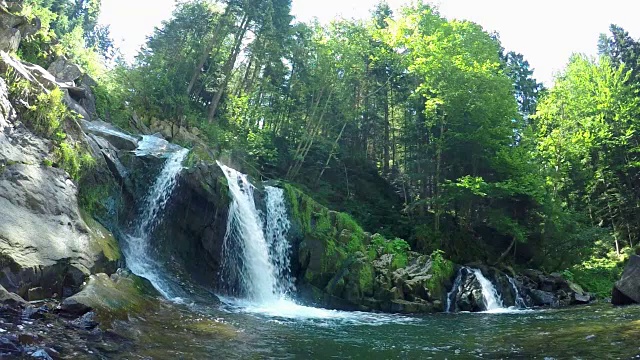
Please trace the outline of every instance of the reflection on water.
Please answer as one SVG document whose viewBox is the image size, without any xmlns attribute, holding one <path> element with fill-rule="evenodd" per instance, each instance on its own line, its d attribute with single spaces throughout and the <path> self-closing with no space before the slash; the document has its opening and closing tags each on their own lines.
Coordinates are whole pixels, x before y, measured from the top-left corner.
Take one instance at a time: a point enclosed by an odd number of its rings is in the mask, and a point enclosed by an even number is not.
<svg viewBox="0 0 640 360">
<path fill-rule="evenodd" d="M 164 359 L 187 358 L 191 359 L 222 358 L 288 358 L 393 359 L 417 359 L 472 358 L 485 359 L 508 358 L 537 359 L 553 358 L 557 359 L 572 358 L 592 359 L 609 358 L 627 359 L 640 355 L 640 307 L 614 308 L 606 304 L 555 310 L 517 312 L 496 314 L 484 313 L 437 314 L 414 317 L 354 312 L 343 312 L 305 307 L 286 300 L 269 306 L 262 306 L 223 298 L 223 306 L 214 308 L 201 305 L 184 306 L 167 305 L 164 310 L 142 320 L 136 320 L 126 325 L 128 334 L 138 334 L 139 350 L 125 358 L 145 358 Z"/>
</svg>

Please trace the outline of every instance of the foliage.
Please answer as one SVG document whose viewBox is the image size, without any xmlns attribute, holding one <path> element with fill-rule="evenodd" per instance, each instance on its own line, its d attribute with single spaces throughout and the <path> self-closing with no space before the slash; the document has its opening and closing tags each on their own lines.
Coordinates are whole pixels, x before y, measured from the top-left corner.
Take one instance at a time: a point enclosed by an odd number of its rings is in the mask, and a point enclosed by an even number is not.
<svg viewBox="0 0 640 360">
<path fill-rule="evenodd" d="M 61 142 L 55 151 L 56 159 L 56 165 L 67 172 L 73 179 L 77 180 L 81 177 L 82 172 L 95 166 L 96 161 L 89 153 L 77 144 L 72 145 L 66 142 Z"/>
<path fill-rule="evenodd" d="M 443 291 L 446 291 L 443 284 L 454 276 L 454 265 L 451 261 L 444 258 L 444 252 L 441 250 L 436 250 L 430 255 L 431 265 L 431 271 L 432 277 L 427 281 L 427 285 L 432 295 L 441 295 Z"/>
<path fill-rule="evenodd" d="M 619 279 L 624 269 L 624 265 L 628 257 L 627 253 L 630 251 L 626 251 L 621 255 L 611 252 L 604 256 L 595 256 L 588 259 L 579 264 L 575 265 L 571 268 L 563 271 L 563 276 L 569 280 L 577 283 L 583 287 L 586 291 L 594 293 L 600 298 L 603 299 L 610 297 L 614 283 Z"/>
<path fill-rule="evenodd" d="M 292 185 L 285 185 L 293 220 L 305 234 L 325 241 L 327 251 L 344 258 L 364 250 L 372 258 L 381 253 L 394 254 L 394 267 L 406 265 L 409 248 L 429 254 L 442 275 L 449 271 L 440 250 L 457 262 L 480 260 L 491 263 L 514 263 L 554 270 L 571 269 L 573 275 L 587 273 L 585 259 L 604 259 L 609 251 L 640 244 L 639 210 L 640 148 L 638 144 L 640 45 L 617 25 L 600 38 L 601 59 L 575 55 L 548 92 L 537 80 L 523 55 L 504 50 L 497 35 L 488 33 L 475 23 L 443 18 L 434 7 L 419 0 L 395 13 L 382 2 L 365 21 L 339 20 L 328 25 L 292 23 L 290 0 L 272 0 L 256 2 L 199 0 L 180 2 L 171 18 L 154 31 L 133 64 L 117 64 L 105 72 L 95 53 L 108 53 L 108 31 L 95 26 L 99 1 L 29 0 L 24 13 L 42 18 L 43 28 L 19 50 L 23 57 L 43 65 L 64 52 L 99 80 L 95 90 L 99 116 L 126 129 L 135 113 L 168 121 L 174 126 L 197 127 L 214 154 L 228 153 L 266 178 L 284 179 Z M 57 127 L 46 114 L 36 114 L 34 124 L 50 124 L 44 131 Z M 365 249 L 364 231 L 358 224 L 379 233 Z M 63 161 L 73 172 L 80 161 Z M 71 145 L 61 152 L 72 153 Z"/>
<path fill-rule="evenodd" d="M 6 75 L 8 82 L 10 98 L 16 103 L 21 113 L 21 118 L 30 129 L 43 137 L 51 139 L 55 143 L 54 154 L 55 160 L 45 159 L 45 166 L 49 163 L 66 171 L 75 180 L 79 179 L 82 171 L 95 165 L 95 159 L 83 148 L 76 143 L 70 142 L 64 130 L 64 122 L 76 119 L 76 115 L 68 109 L 63 100 L 63 92 L 58 88 L 48 91 L 39 89 L 17 75 L 14 71 L 8 71 Z"/>
</svg>

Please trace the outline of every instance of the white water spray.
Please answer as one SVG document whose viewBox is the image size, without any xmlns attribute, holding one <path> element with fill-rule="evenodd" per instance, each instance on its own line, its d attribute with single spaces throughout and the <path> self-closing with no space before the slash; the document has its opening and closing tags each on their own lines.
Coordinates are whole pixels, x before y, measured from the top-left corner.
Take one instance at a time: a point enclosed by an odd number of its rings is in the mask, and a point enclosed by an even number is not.
<svg viewBox="0 0 640 360">
<path fill-rule="evenodd" d="M 511 277 L 507 275 L 508 280 L 514 291 L 515 295 L 515 307 L 519 309 L 526 309 L 527 307 L 525 300 L 524 300 L 519 291 L 519 289 L 514 279 Z"/>
<path fill-rule="evenodd" d="M 501 298 L 497 291 L 495 287 L 482 273 L 479 269 L 470 269 L 480 284 L 481 285 L 484 302 L 485 303 L 486 311 L 493 311 L 505 308 Z"/>
<path fill-rule="evenodd" d="M 275 290 L 276 294 L 282 297 L 287 295 L 294 290 L 293 278 L 291 278 L 290 259 L 290 253 L 291 247 L 289 242 L 286 237 L 291 225 L 287 213 L 284 196 L 284 190 L 280 188 L 269 186 L 265 186 L 266 200 L 266 205 L 265 234 L 269 246 L 271 262 L 274 270 L 274 275 L 276 279 Z"/>
<path fill-rule="evenodd" d="M 183 168 L 182 163 L 188 153 L 187 149 L 181 149 L 169 154 L 160 174 L 147 194 L 141 207 L 142 212 L 138 218 L 131 233 L 125 236 L 126 242 L 124 249 L 127 266 L 134 274 L 148 279 L 163 296 L 170 298 L 176 297 L 171 286 L 160 272 L 162 267 L 151 255 L 150 236 L 162 218 L 164 209 L 177 183 L 177 176 Z"/>
<path fill-rule="evenodd" d="M 239 172 L 222 164 L 218 164 L 225 174 L 232 199 L 229 212 L 226 232 L 223 245 L 222 281 L 226 284 L 239 287 L 239 289 L 230 289 L 233 295 L 241 295 L 253 301 L 260 303 L 275 302 L 278 298 L 275 292 L 277 283 L 275 269 L 270 260 L 269 248 L 262 229 L 259 214 L 256 208 L 253 193 L 255 188 L 249 181 L 246 175 Z"/>
<path fill-rule="evenodd" d="M 455 299 L 457 294 L 461 289 L 462 281 L 464 273 L 468 268 L 464 267 L 459 270 L 455 279 L 451 290 L 447 295 L 447 304 L 445 310 L 447 312 L 455 312 L 456 303 Z"/>
</svg>

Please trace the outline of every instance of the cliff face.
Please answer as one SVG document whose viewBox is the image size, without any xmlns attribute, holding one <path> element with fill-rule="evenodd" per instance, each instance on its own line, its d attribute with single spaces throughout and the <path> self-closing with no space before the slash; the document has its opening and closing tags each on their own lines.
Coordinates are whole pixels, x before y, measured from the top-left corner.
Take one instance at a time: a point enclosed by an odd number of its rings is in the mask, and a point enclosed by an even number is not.
<svg viewBox="0 0 640 360">
<path fill-rule="evenodd" d="M 50 94 L 55 88 L 55 81 L 45 85 L 19 61 L 2 51 L 0 67 L 5 73 L 10 72 L 15 75 L 8 79 L 0 78 L 0 252 L 2 272 L 0 276 L 0 285 L 31 300 L 54 295 L 68 295 L 78 290 L 85 278 L 91 273 L 116 270 L 120 257 L 117 243 L 111 233 L 94 221 L 86 220 L 78 205 L 78 188 L 73 178 L 65 169 L 63 150 L 87 147 L 87 142 L 74 119 L 58 119 L 62 125 L 56 132 L 65 134 L 65 141 L 61 143 L 34 128 L 34 105 L 27 103 L 42 94 Z M 29 86 L 30 95 L 21 96 L 20 92 L 10 91 L 19 83 Z M 54 78 L 44 70 L 39 68 L 39 75 Z M 39 109 L 44 113 L 50 109 Z"/>
</svg>

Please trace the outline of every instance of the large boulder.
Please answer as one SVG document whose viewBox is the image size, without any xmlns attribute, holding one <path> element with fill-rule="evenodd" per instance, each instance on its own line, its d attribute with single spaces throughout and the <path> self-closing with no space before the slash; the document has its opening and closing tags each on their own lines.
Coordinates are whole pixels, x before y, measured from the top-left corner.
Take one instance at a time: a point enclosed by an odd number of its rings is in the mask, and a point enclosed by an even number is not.
<svg viewBox="0 0 640 360">
<path fill-rule="evenodd" d="M 617 305 L 627 305 L 635 303 L 640 303 L 640 256 L 634 255 L 630 257 L 620 280 L 615 283 L 612 294 L 612 304 Z"/>
<path fill-rule="evenodd" d="M 54 62 L 49 65 L 48 72 L 50 73 L 55 77 L 57 81 L 65 83 L 69 82 L 73 82 L 81 77 L 83 73 L 79 66 L 71 62 L 63 57 L 58 57 Z"/>
<path fill-rule="evenodd" d="M 589 303 L 595 299 L 594 295 L 583 290 L 580 286 L 564 278 L 560 273 L 545 274 L 540 271 L 530 269 L 524 271 L 518 278 L 522 285 L 524 291 L 524 295 L 531 301 L 531 305 L 536 306 L 546 306 L 554 307 L 585 304 Z"/>
<path fill-rule="evenodd" d="M 119 259 L 119 252 L 115 251 L 117 244 L 111 234 L 102 228 L 90 229 L 81 216 L 77 203 L 77 188 L 63 170 L 37 165 L 14 164 L 6 166 L 0 175 L 0 253 L 2 268 L 0 276 L 0 284 L 10 290 L 26 297 L 30 288 L 43 287 L 46 296 L 71 294 L 76 291 L 90 273 L 97 271 L 114 271 Z"/>
<path fill-rule="evenodd" d="M 114 320 L 126 320 L 132 315 L 136 315 L 153 309 L 157 304 L 157 298 L 159 294 L 147 280 L 136 276 L 125 270 L 119 270 L 110 276 L 103 273 L 91 275 L 86 285 L 79 293 L 65 299 L 59 306 L 59 311 L 66 316 L 81 316 L 94 311 L 101 322 L 110 322 Z"/>
</svg>

